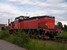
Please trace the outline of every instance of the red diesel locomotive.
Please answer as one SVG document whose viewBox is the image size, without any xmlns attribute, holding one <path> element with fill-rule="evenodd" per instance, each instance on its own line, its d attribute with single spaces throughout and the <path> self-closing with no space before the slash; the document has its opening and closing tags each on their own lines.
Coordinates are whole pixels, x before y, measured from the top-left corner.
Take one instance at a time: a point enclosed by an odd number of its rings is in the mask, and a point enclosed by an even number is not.
<svg viewBox="0 0 67 50">
<path fill-rule="evenodd" d="M 9 26 L 10 28 L 9 32 L 10 30 L 10 32 L 14 32 L 18 30 L 19 29 L 21 29 L 28 33 L 31 37 L 32 36 L 43 38 L 48 37 L 48 36 L 52 38 L 53 37 L 59 32 L 61 32 L 61 31 L 60 27 L 59 30 L 56 26 L 55 28 L 55 17 L 49 16 L 42 16 L 30 17 L 31 18 L 24 16 L 20 16 L 16 18 L 15 18 L 14 22 L 11 22 Z"/>
</svg>

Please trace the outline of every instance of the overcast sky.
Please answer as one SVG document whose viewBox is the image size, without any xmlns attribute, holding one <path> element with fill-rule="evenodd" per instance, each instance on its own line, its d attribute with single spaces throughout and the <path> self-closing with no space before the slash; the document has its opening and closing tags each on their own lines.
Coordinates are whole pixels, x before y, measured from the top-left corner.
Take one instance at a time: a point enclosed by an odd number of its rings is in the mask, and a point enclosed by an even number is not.
<svg viewBox="0 0 67 50">
<path fill-rule="evenodd" d="M 12 19 L 11 18 L 14 20 L 14 18 L 19 16 L 22 15 L 35 16 L 44 15 L 48 15 L 55 16 L 56 20 L 56 22 L 60 21 L 64 24 L 67 24 L 67 0 L 0 0 L 0 23 L 5 24 L 7 24 L 8 19 Z"/>
</svg>

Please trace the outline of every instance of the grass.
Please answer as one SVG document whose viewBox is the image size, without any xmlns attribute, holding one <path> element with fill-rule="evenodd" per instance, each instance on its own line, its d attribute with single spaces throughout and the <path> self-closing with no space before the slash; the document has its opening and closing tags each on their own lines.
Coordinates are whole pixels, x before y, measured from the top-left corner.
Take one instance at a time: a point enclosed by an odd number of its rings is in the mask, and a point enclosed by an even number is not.
<svg viewBox="0 0 67 50">
<path fill-rule="evenodd" d="M 58 36 L 59 37 L 67 38 L 67 32 L 61 32 L 63 33 L 59 33 Z"/>
<path fill-rule="evenodd" d="M 67 50 L 67 44 L 54 42 L 46 42 L 48 41 L 44 42 L 46 41 L 36 40 L 33 39 L 28 43 L 27 48 L 30 50 Z"/>
<path fill-rule="evenodd" d="M 34 39 L 30 39 L 26 33 L 25 35 L 25 32 L 18 31 L 15 35 L 12 34 L 11 36 L 8 31 L 1 31 L 0 34 L 0 39 L 6 39 L 4 40 L 8 41 L 12 43 L 20 46 L 28 49 L 29 50 L 67 50 L 67 43 L 61 43 L 49 41 L 46 41 Z M 60 34 L 57 36 L 67 37 L 67 32 L 65 32 Z"/>
<path fill-rule="evenodd" d="M 30 50 L 44 50 L 45 48 L 45 43 L 42 42 L 38 40 L 34 40 L 30 39 L 32 40 L 27 44 L 26 48 L 28 48 Z"/>
</svg>

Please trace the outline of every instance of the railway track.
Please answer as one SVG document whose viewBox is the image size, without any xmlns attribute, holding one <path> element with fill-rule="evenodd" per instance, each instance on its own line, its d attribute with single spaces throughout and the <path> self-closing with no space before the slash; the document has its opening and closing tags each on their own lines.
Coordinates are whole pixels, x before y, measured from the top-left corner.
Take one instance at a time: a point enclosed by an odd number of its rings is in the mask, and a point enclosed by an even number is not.
<svg viewBox="0 0 67 50">
<path fill-rule="evenodd" d="M 52 39 L 52 41 L 64 43 L 67 43 L 67 38 L 60 37 L 56 37 Z"/>
<path fill-rule="evenodd" d="M 67 38 L 60 37 L 48 38 L 37 38 L 39 37 L 35 38 L 33 36 L 33 39 L 45 40 L 46 41 L 51 41 L 63 43 L 67 43 Z"/>
<path fill-rule="evenodd" d="M 48 41 L 53 42 L 51 41 L 56 42 L 63 43 L 67 43 L 67 38 L 60 37 L 56 37 L 51 39 L 50 39 L 38 38 L 34 38 L 32 39 L 37 39 L 45 41 Z"/>
</svg>

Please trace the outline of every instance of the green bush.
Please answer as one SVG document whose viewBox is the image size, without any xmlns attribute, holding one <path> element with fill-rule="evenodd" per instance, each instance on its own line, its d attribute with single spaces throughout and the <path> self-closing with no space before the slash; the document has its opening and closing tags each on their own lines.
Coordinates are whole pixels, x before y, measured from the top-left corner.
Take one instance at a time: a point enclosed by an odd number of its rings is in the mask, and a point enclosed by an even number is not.
<svg viewBox="0 0 67 50">
<path fill-rule="evenodd" d="M 21 45 L 19 46 L 24 46 L 22 47 L 26 46 L 26 43 L 27 45 L 30 40 L 29 36 L 24 32 L 20 31 L 18 31 L 16 37 L 17 35 L 16 44 L 20 45 L 19 44 Z"/>
<path fill-rule="evenodd" d="M 30 40 L 30 39 L 27 34 L 23 31 L 20 30 L 18 31 L 14 34 L 10 35 L 6 40 L 13 43 L 23 47 L 27 46 L 26 45 Z"/>
<path fill-rule="evenodd" d="M 17 37 L 13 35 L 10 35 L 9 37 L 5 39 L 5 40 L 14 44 L 17 42 L 15 41 Z"/>
<path fill-rule="evenodd" d="M 0 39 L 5 39 L 9 37 L 10 35 L 8 30 L 3 30 L 5 31 L 0 31 Z"/>
</svg>

